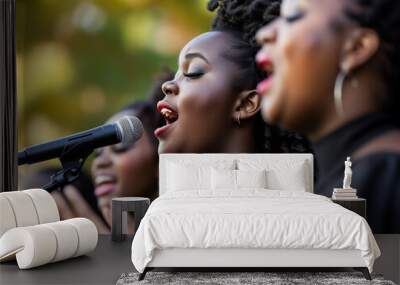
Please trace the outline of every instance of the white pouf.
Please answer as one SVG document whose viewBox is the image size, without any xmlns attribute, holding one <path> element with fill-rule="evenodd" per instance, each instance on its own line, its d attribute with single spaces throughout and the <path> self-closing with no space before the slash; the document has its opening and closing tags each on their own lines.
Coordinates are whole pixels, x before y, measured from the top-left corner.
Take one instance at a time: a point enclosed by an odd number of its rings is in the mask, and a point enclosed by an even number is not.
<svg viewBox="0 0 400 285">
<path fill-rule="evenodd" d="M 39 220 L 39 224 L 55 222 L 60 220 L 58 209 L 54 199 L 53 198 L 50 193 L 45 190 L 41 189 L 28 189 L 21 192 L 28 194 L 32 200 L 34 204 Z"/>
<path fill-rule="evenodd" d="M 0 240 L 0 262 L 4 259 L 9 260 L 15 255 L 16 255 L 17 262 L 20 269 L 26 269 L 42 265 L 50 262 L 55 256 L 57 248 L 57 241 L 54 233 L 49 228 L 39 225 L 34 226 L 13 228 L 5 233 Z"/>
<path fill-rule="evenodd" d="M 98 232 L 95 224 L 91 221 L 85 218 L 75 218 L 63 221 L 73 226 L 77 230 L 78 236 L 78 248 L 74 256 L 74 257 L 82 255 L 94 250 L 97 244 L 98 240 Z"/>
<path fill-rule="evenodd" d="M 21 191 L 11 191 L 9 192 L 2 192 L 0 195 L 8 200 L 13 211 L 15 218 L 16 222 L 16 226 L 19 227 L 30 226 L 38 224 L 39 222 L 38 216 L 34 205 L 32 200 L 29 195 Z"/>
<path fill-rule="evenodd" d="M 14 228 L 17 226 L 13 210 L 10 203 L 7 198 L 4 197 L 0 195 L 0 237 L 6 232 L 10 229 Z"/>
<path fill-rule="evenodd" d="M 75 229 L 71 224 L 61 221 L 63 222 L 58 222 L 43 224 L 43 226 L 48 228 L 53 231 L 56 237 L 57 243 L 57 250 L 52 262 L 56 262 L 62 260 L 72 257 L 75 255 L 78 249 L 78 240 L 79 242 L 78 234 Z"/>
<path fill-rule="evenodd" d="M 96 226 L 90 220 L 83 218 L 74 218 L 74 219 L 26 227 L 19 227 L 8 230 L 0 239 L 0 261 L 11 260 L 15 255 L 20 269 L 26 269 L 36 267 L 47 263 L 60 261 L 68 258 L 75 257 L 85 254 L 95 249 L 98 239 L 98 234 Z"/>
</svg>

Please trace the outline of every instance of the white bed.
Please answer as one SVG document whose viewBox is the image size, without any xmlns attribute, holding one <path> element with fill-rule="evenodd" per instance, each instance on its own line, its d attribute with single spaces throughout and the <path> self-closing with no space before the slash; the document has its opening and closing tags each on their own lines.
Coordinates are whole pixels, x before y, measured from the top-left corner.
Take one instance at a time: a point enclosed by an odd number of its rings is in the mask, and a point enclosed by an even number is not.
<svg viewBox="0 0 400 285">
<path fill-rule="evenodd" d="M 160 197 L 153 202 L 142 221 L 134 238 L 132 246 L 132 262 L 143 278 L 147 270 L 156 267 L 241 267 L 348 267 L 361 268 L 367 279 L 372 271 L 374 260 L 379 256 L 380 252 L 367 223 L 362 217 L 334 203 L 325 197 L 313 194 L 313 157 L 309 154 L 165 154 L 160 156 Z M 234 179 L 234 185 L 230 183 L 230 178 Z"/>
</svg>

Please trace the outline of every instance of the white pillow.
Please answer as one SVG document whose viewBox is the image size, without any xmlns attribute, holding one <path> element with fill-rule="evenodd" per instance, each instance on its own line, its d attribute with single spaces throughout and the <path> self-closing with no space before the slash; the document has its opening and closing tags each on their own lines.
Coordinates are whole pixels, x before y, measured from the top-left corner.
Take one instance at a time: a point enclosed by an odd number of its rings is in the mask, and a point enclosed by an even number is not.
<svg viewBox="0 0 400 285">
<path fill-rule="evenodd" d="M 236 177 L 237 187 L 238 189 L 243 188 L 267 188 L 267 171 L 264 169 L 260 170 L 236 170 Z"/>
<path fill-rule="evenodd" d="M 167 189 L 171 191 L 199 190 L 200 189 L 210 189 L 210 179 L 209 177 L 210 167 L 189 166 L 190 167 L 179 164 L 174 163 L 170 163 L 168 167 Z"/>
<path fill-rule="evenodd" d="M 167 174 L 166 181 L 166 187 L 167 191 L 203 190 L 211 190 L 211 168 L 222 169 L 235 169 L 236 164 L 236 160 L 219 160 L 213 161 L 205 160 L 175 159 L 177 160 L 167 162 L 166 167 Z"/>
<path fill-rule="evenodd" d="M 224 169 L 218 169 L 212 168 L 211 173 L 211 184 L 212 184 L 211 188 L 214 190 L 223 189 L 230 190 L 234 190 L 237 188 L 236 185 L 236 170 Z"/>
<path fill-rule="evenodd" d="M 258 170 L 234 170 L 218 169 L 212 168 L 211 176 L 212 178 L 212 189 L 215 190 L 221 189 L 228 190 L 238 190 L 242 188 L 267 188 L 266 173 L 266 169 Z"/>
<path fill-rule="evenodd" d="M 259 170 L 266 169 L 267 179 L 267 188 L 276 190 L 305 191 L 311 189 L 310 184 L 313 181 L 309 181 L 310 174 L 310 170 L 306 161 L 302 160 L 289 159 L 272 161 L 257 159 L 239 159 L 237 162 L 239 170 Z"/>
</svg>

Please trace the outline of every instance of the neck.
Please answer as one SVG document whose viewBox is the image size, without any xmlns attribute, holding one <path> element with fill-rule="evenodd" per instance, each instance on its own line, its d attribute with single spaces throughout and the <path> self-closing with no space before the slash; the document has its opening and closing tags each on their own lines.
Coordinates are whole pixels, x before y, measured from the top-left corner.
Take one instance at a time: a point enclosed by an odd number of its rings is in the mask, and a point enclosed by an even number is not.
<svg viewBox="0 0 400 285">
<path fill-rule="evenodd" d="M 230 135 L 228 135 L 223 144 L 221 148 L 220 152 L 227 153 L 254 153 L 256 150 L 256 145 L 255 143 L 252 122 L 241 122 L 241 125 L 235 125 Z"/>
<path fill-rule="evenodd" d="M 357 118 L 367 114 L 379 111 L 379 108 L 382 104 L 382 97 L 385 96 L 385 86 L 375 77 L 369 75 L 371 74 L 359 74 L 354 77 L 348 76 L 342 90 L 343 94 L 342 98 L 344 114 L 339 116 L 335 108 L 334 96 L 332 94 L 330 103 L 328 109 L 324 111 L 323 117 L 320 121 L 320 124 L 313 130 L 307 133 L 307 135 L 312 141 L 316 141 L 349 122 Z"/>
</svg>

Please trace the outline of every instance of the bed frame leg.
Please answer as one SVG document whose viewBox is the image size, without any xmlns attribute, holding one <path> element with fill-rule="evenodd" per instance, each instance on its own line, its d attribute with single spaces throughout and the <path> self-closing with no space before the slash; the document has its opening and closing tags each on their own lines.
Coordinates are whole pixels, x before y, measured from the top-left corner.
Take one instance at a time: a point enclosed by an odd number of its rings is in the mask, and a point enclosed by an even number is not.
<svg viewBox="0 0 400 285">
<path fill-rule="evenodd" d="M 365 278 L 365 279 L 370 280 L 372 280 L 371 276 L 367 267 L 357 267 L 353 269 L 356 269 L 354 270 L 360 271 L 362 272 Z"/>
<path fill-rule="evenodd" d="M 138 281 L 140 281 L 144 279 L 146 274 L 148 270 L 146 267 L 143 272 L 139 274 Z"/>
</svg>

